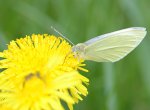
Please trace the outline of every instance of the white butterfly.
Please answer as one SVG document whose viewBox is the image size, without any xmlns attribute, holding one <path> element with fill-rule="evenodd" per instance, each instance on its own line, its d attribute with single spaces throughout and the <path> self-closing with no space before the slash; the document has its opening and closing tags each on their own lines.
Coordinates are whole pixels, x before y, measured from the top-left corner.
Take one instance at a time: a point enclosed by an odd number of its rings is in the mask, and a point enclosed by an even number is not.
<svg viewBox="0 0 150 110">
<path fill-rule="evenodd" d="M 115 62 L 123 58 L 128 54 L 135 48 L 138 46 L 145 36 L 147 32 L 146 33 L 146 28 L 140 27 L 133 27 L 131 28 L 124 29 L 117 31 L 113 32 L 96 37 L 89 40 L 83 43 L 80 43 L 76 45 L 72 48 L 72 51 L 80 58 L 78 59 L 90 60 L 98 62 Z"/>
</svg>

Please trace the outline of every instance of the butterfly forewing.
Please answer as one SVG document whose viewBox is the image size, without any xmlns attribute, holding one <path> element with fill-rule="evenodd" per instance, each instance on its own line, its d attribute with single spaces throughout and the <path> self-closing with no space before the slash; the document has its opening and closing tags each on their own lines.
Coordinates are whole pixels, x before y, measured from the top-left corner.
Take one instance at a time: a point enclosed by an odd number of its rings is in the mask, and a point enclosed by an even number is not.
<svg viewBox="0 0 150 110">
<path fill-rule="evenodd" d="M 142 40 L 145 36 L 146 35 L 146 31 L 145 28 L 135 27 L 137 28 L 133 27 L 135 28 L 129 28 L 125 29 L 110 33 L 99 36 L 89 40 L 83 44 L 87 45 L 86 46 L 84 50 L 84 59 L 87 60 L 91 60 L 99 62 L 115 62 L 121 59 L 127 55 L 129 53 L 136 47 L 137 47 Z"/>
</svg>

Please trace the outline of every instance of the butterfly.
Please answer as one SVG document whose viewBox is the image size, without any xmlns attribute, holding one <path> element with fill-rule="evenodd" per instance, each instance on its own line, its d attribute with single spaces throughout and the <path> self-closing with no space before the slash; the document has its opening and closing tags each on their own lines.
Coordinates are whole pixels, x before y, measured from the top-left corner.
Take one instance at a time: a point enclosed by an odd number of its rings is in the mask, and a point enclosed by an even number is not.
<svg viewBox="0 0 150 110">
<path fill-rule="evenodd" d="M 77 45 L 73 46 L 72 51 L 73 52 L 77 55 L 79 59 L 89 60 L 99 62 L 115 62 L 120 60 L 130 53 L 133 50 L 137 47 L 146 35 L 146 28 L 142 27 L 130 27 L 132 28 L 128 28 L 113 32 L 98 36 L 91 39 L 83 43 L 78 43 Z"/>
</svg>

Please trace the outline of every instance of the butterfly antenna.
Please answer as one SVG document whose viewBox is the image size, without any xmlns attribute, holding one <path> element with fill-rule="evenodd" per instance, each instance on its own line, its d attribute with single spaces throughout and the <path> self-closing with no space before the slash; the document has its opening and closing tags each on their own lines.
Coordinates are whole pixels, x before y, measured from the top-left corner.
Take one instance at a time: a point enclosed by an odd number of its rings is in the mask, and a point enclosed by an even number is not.
<svg viewBox="0 0 150 110">
<path fill-rule="evenodd" d="M 57 30 L 52 26 L 51 25 L 51 29 L 52 29 L 61 36 L 68 41 L 74 46 L 74 44 L 75 43 L 71 42 L 71 40 L 70 40 Z"/>
</svg>

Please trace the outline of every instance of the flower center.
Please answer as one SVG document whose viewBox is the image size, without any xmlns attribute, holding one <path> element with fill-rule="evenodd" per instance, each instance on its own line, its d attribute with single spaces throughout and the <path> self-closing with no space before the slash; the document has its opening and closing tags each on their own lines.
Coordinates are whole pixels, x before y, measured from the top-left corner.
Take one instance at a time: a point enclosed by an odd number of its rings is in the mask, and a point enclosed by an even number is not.
<svg viewBox="0 0 150 110">
<path fill-rule="evenodd" d="M 38 72 L 34 74 L 32 73 L 31 73 L 25 77 L 25 79 L 23 85 L 23 91 L 25 95 L 26 93 L 26 96 L 31 97 L 37 97 L 41 95 L 39 94 L 42 94 L 46 92 L 46 84 L 40 75 L 40 73 Z"/>
</svg>

